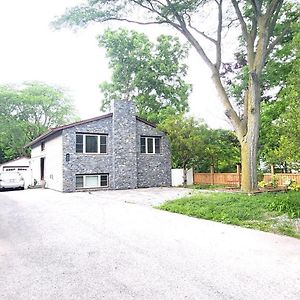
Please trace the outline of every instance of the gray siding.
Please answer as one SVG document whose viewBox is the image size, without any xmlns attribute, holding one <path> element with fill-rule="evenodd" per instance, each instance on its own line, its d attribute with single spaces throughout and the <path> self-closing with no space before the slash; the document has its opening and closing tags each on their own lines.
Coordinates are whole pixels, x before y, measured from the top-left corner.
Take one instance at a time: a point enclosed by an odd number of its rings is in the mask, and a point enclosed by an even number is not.
<svg viewBox="0 0 300 300">
<path fill-rule="evenodd" d="M 109 173 L 109 188 L 114 188 L 113 178 L 112 155 L 113 151 L 112 146 L 112 117 L 76 126 L 63 130 L 63 151 L 64 155 L 63 164 L 63 192 L 70 192 L 75 191 L 75 174 Z M 104 134 L 108 134 L 107 143 L 107 154 L 86 154 L 76 153 L 76 132 Z M 68 152 L 70 155 L 70 161 L 66 162 L 65 156 Z"/>
<path fill-rule="evenodd" d="M 164 133 L 160 132 L 154 127 L 136 119 L 135 111 L 135 107 L 132 102 L 124 101 L 115 101 L 113 116 L 64 129 L 62 133 L 63 141 L 63 192 L 71 192 L 76 190 L 76 174 L 90 174 L 109 173 L 109 189 L 127 189 L 141 187 L 171 186 L 171 158 L 168 140 Z M 107 134 L 107 154 L 88 154 L 76 153 L 76 132 L 84 133 Z M 161 154 L 140 154 L 140 136 L 157 136 L 161 137 Z M 70 153 L 70 160 L 66 162 L 66 154 Z"/>
<path fill-rule="evenodd" d="M 138 187 L 152 187 L 167 186 L 171 186 L 171 156 L 169 144 L 168 140 L 165 134 L 159 131 L 155 128 L 142 122 L 137 120 L 137 158 L 138 180 Z M 140 153 L 140 136 L 156 136 L 161 137 L 161 154 L 144 154 Z"/>
<path fill-rule="evenodd" d="M 135 106 L 132 101 L 123 101 L 114 101 L 113 122 L 113 162 L 114 172 L 113 170 L 114 178 L 114 189 L 126 189 L 137 188 L 137 166 L 136 143 L 136 115 Z"/>
</svg>

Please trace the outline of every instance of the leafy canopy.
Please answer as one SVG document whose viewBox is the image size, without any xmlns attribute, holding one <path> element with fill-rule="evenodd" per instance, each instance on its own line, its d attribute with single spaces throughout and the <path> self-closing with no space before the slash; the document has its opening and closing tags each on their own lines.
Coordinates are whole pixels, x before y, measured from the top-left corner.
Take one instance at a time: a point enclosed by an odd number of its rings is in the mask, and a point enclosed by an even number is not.
<svg viewBox="0 0 300 300">
<path fill-rule="evenodd" d="M 14 86 L 4 85 L 0 86 L 0 125 L 1 129 L 0 136 L 0 159 L 3 161 L 15 158 L 22 155 L 26 155 L 28 150 L 23 148 L 27 143 L 41 134 L 51 127 L 53 127 L 76 120 L 73 104 L 70 99 L 65 96 L 64 92 L 61 88 L 55 87 L 39 82 L 27 82 L 19 86 Z"/>
<path fill-rule="evenodd" d="M 159 124 L 159 128 L 167 133 L 171 143 L 173 167 L 177 167 L 187 169 L 196 165 L 197 161 L 204 151 L 205 147 L 205 140 L 207 135 L 208 129 L 206 125 L 202 123 L 197 122 L 193 117 L 187 118 L 181 115 L 177 116 L 170 117 Z"/>
<path fill-rule="evenodd" d="M 100 87 L 104 95 L 104 100 L 102 106 L 102 110 L 106 110 L 110 105 L 112 100 L 125 99 L 130 99 L 134 101 L 137 107 L 139 115 L 153 122 L 158 123 L 169 115 L 178 114 L 188 111 L 188 97 L 192 87 L 184 81 L 187 70 L 187 66 L 183 62 L 188 53 L 188 49 L 187 45 L 181 45 L 178 38 L 164 35 L 158 36 L 156 44 L 152 43 L 146 35 L 137 32 L 120 29 L 115 31 L 108 29 L 104 34 L 99 37 L 99 44 L 106 49 L 106 54 L 109 60 L 109 66 L 112 70 L 112 78 L 111 82 L 103 82 Z"/>
</svg>

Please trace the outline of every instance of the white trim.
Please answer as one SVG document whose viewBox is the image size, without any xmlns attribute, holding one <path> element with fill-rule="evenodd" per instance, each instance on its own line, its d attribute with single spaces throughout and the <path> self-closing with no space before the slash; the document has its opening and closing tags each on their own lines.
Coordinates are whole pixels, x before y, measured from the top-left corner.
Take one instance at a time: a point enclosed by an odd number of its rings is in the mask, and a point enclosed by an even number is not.
<svg viewBox="0 0 300 300">
<path fill-rule="evenodd" d="M 75 153 L 78 154 L 107 154 L 107 136 L 106 134 L 102 134 L 84 133 L 76 133 L 76 138 L 78 134 L 79 135 L 83 136 L 83 152 L 78 152 L 76 151 L 76 147 L 77 143 L 75 138 Z M 86 136 L 96 136 L 97 138 L 97 152 L 86 152 Z M 101 136 L 105 136 L 106 138 L 106 152 L 100 152 L 100 138 Z"/>
<path fill-rule="evenodd" d="M 104 188 L 109 186 L 109 174 L 103 174 L 99 173 L 101 174 L 87 174 L 85 175 L 81 174 L 75 175 L 75 188 L 77 189 L 100 188 Z M 92 187 L 87 187 L 86 184 L 86 177 L 94 177 L 97 176 L 98 178 L 98 186 Z M 83 187 L 76 187 L 76 177 L 78 177 L 81 176 L 83 177 Z M 103 186 L 101 186 L 101 176 L 106 176 L 107 178 L 107 185 Z"/>
<path fill-rule="evenodd" d="M 141 136 L 140 139 L 140 153 L 143 154 L 160 154 L 161 152 L 161 137 L 159 136 L 155 137 L 151 136 Z M 144 138 L 145 140 L 145 153 L 141 152 L 141 139 Z M 153 143 L 152 144 L 152 151 L 154 152 L 148 152 L 148 140 L 151 139 L 152 139 Z M 159 139 L 159 152 L 155 152 L 155 140 L 158 139 Z"/>
</svg>

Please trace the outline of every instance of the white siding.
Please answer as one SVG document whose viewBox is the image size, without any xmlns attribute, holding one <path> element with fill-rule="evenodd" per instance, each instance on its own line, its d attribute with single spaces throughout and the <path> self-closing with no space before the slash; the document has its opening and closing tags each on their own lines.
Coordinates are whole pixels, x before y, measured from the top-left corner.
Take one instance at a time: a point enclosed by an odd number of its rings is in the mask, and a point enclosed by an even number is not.
<svg viewBox="0 0 300 300">
<path fill-rule="evenodd" d="M 41 183 L 41 158 L 45 158 L 44 175 L 44 179 L 47 187 L 55 190 L 62 191 L 63 189 L 63 156 L 62 135 L 61 134 L 54 136 L 50 139 L 45 141 L 45 149 L 41 152 L 41 143 L 36 144 L 32 149 L 31 156 L 32 183 L 33 185 L 35 181 L 39 184 Z"/>
</svg>

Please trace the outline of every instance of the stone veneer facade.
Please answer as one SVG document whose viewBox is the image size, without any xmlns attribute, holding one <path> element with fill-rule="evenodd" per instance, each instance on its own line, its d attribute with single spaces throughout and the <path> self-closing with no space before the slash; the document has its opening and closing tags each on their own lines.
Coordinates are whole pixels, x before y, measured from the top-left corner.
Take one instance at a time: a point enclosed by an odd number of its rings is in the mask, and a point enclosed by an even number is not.
<svg viewBox="0 0 300 300">
<path fill-rule="evenodd" d="M 94 174 L 105 173 L 109 174 L 109 184 L 108 189 L 128 189 L 142 187 L 171 186 L 171 155 L 168 140 L 164 133 L 159 131 L 153 126 L 140 120 L 136 117 L 134 104 L 130 101 L 115 101 L 114 106 L 113 115 L 105 118 L 74 126 L 63 130 L 62 133 L 64 158 L 68 152 L 70 156 L 69 162 L 63 159 L 63 192 L 72 192 L 76 190 L 76 174 Z M 88 154 L 76 153 L 76 132 L 85 133 L 107 134 L 107 154 Z M 140 136 L 161 137 L 161 149 L 160 154 L 140 154 Z"/>
</svg>

